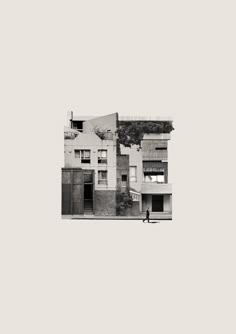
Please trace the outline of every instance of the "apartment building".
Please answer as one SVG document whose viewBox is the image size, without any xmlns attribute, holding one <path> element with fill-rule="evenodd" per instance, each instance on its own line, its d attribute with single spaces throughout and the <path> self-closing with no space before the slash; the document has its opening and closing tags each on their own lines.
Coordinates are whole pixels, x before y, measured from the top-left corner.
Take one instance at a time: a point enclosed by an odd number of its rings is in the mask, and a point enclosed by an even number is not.
<svg viewBox="0 0 236 334">
<path fill-rule="evenodd" d="M 82 218 L 87 215 L 94 216 L 117 216 L 117 192 L 128 192 L 132 199 L 132 205 L 124 210 L 123 215 L 142 216 L 148 207 L 151 214 L 166 213 L 171 217 L 172 209 L 172 188 L 168 181 L 168 142 L 170 138 L 170 133 L 173 129 L 171 120 L 163 120 L 159 118 L 131 117 L 119 117 L 117 113 L 99 117 L 69 115 L 67 125 L 64 129 L 64 166 L 62 170 L 62 215 L 77 215 Z"/>
</svg>

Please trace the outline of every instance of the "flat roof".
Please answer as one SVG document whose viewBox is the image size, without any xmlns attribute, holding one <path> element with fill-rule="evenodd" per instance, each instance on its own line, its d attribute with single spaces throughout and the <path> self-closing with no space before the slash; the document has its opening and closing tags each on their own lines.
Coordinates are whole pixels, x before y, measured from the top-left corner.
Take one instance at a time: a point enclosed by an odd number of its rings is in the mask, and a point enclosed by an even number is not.
<svg viewBox="0 0 236 334">
<path fill-rule="evenodd" d="M 118 112 L 118 119 L 121 121 L 173 121 L 173 118 L 169 116 L 120 116 Z M 83 115 L 85 116 L 79 115 L 73 115 L 73 120 L 76 121 L 84 121 L 88 120 L 105 116 L 108 116 L 106 115 L 101 115 L 93 116 Z"/>
<path fill-rule="evenodd" d="M 173 118 L 169 116 L 119 116 L 119 120 L 122 121 L 173 121 Z"/>
</svg>

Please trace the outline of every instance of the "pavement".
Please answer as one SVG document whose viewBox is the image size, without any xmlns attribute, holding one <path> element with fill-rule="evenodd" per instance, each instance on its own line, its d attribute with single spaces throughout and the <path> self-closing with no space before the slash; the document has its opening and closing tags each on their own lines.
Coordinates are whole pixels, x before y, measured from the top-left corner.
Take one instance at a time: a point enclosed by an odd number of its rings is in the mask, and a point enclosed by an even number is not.
<svg viewBox="0 0 236 334">
<path fill-rule="evenodd" d="M 86 215 L 61 215 L 62 219 L 74 219 L 93 220 L 141 220 L 145 219 L 145 214 L 138 216 L 106 216 Z M 170 213 L 151 213 L 149 219 L 150 221 L 161 220 L 172 220 L 172 214 Z"/>
</svg>

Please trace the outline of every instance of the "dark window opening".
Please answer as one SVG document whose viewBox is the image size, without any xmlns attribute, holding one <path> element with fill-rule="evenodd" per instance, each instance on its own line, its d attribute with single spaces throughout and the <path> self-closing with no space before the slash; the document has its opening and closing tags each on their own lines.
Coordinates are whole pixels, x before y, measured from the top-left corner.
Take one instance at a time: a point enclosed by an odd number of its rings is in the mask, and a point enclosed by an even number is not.
<svg viewBox="0 0 236 334">
<path fill-rule="evenodd" d="M 152 212 L 163 212 L 164 210 L 164 202 L 163 195 L 152 195 Z"/>
<path fill-rule="evenodd" d="M 122 175 L 122 179 L 121 180 L 122 182 L 122 186 L 127 186 L 127 175 Z"/>
<path fill-rule="evenodd" d="M 72 120 L 71 123 L 73 129 L 76 129 L 80 131 L 83 131 L 83 121 L 76 121 Z"/>
</svg>

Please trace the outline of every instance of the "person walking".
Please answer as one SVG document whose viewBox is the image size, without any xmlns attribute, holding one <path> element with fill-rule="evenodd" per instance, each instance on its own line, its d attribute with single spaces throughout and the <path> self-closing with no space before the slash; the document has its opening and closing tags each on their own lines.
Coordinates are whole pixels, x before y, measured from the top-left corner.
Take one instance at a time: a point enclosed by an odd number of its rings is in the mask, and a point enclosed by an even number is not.
<svg viewBox="0 0 236 334">
<path fill-rule="evenodd" d="M 146 219 L 147 220 L 149 224 L 149 217 L 150 215 L 149 208 L 147 208 L 146 213 L 146 217 L 147 218 L 143 219 L 143 223 Z"/>
</svg>

